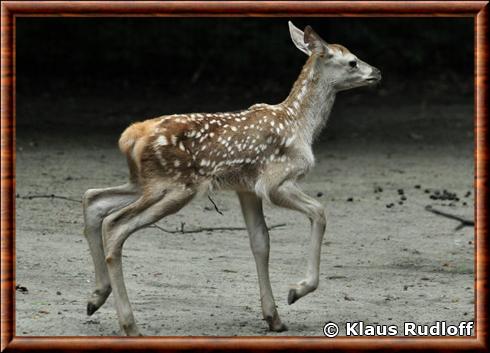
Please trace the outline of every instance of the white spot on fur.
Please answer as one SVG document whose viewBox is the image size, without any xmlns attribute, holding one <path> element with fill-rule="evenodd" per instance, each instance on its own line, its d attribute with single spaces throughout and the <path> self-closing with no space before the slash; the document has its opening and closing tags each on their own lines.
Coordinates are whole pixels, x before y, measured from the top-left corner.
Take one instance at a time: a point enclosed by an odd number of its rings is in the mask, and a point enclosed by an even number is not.
<svg viewBox="0 0 490 353">
<path fill-rule="evenodd" d="M 295 138 L 295 136 L 291 136 L 287 138 L 284 144 L 286 146 L 284 147 L 289 147 L 291 145 Z"/>
<path fill-rule="evenodd" d="M 168 141 L 166 137 L 162 135 L 157 138 L 157 145 L 160 146 L 164 146 L 168 145 Z"/>
</svg>

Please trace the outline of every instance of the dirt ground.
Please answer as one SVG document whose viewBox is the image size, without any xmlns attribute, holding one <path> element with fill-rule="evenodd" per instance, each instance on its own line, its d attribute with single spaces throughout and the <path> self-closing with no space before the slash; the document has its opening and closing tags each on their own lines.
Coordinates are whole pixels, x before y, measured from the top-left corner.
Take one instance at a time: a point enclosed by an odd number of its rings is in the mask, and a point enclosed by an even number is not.
<svg viewBox="0 0 490 353">
<path fill-rule="evenodd" d="M 328 212 L 328 224 L 322 251 L 321 280 L 319 289 L 291 306 L 287 305 L 288 286 L 302 278 L 305 268 L 305 253 L 310 224 L 302 215 L 265 205 L 268 225 L 287 224 L 271 231 L 271 280 L 279 312 L 290 331 L 270 334 L 261 316 L 256 271 L 245 230 L 204 232 L 189 234 L 168 234 L 153 227 L 140 231 L 126 241 L 124 256 L 125 279 L 137 322 L 145 335 L 294 335 L 305 336 L 322 335 L 324 322 L 333 321 L 342 327 L 348 320 L 402 326 L 406 320 L 424 324 L 442 320 L 452 324 L 474 319 L 474 229 L 470 226 L 455 231 L 458 222 L 424 211 L 426 204 L 473 220 L 473 179 L 472 110 L 470 106 L 442 106 L 423 108 L 425 116 L 444 116 L 436 120 L 409 118 L 422 111 L 405 109 L 406 118 L 390 122 L 389 115 L 402 114 L 394 106 L 382 112 L 386 117 L 377 129 L 363 130 L 364 119 L 345 119 L 346 130 L 331 138 L 324 139 L 314 147 L 318 165 L 302 184 L 305 190 L 325 205 Z M 117 148 L 117 131 L 107 134 L 86 130 L 49 131 L 42 128 L 25 129 L 19 126 L 17 144 L 16 248 L 17 252 L 16 276 L 18 288 L 16 298 L 16 335 L 116 335 L 119 329 L 112 297 L 92 318 L 85 315 L 86 302 L 94 286 L 93 266 L 83 232 L 81 196 L 87 188 L 119 185 L 126 181 L 127 167 Z M 158 223 L 162 228 L 191 230 L 199 227 L 244 226 L 234 193 L 216 192 L 211 196 L 225 215 L 218 214 L 206 197 L 195 200 L 180 212 Z M 434 200 L 429 197 L 445 190 L 458 194 L 459 201 Z M 28 197 L 52 194 L 72 199 Z M 348 112 L 355 117 L 357 113 L 354 108 Z"/>
</svg>

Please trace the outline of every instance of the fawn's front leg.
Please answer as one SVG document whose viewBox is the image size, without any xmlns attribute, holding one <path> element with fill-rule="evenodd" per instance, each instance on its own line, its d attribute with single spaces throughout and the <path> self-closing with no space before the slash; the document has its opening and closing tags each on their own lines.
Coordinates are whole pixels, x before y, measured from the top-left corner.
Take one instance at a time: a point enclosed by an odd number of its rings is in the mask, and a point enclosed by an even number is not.
<svg viewBox="0 0 490 353">
<path fill-rule="evenodd" d="M 268 322 L 270 330 L 278 332 L 287 330 L 287 326 L 282 323 L 279 317 L 275 304 L 269 277 L 269 252 L 270 246 L 268 230 L 264 219 L 262 207 L 262 200 L 253 193 L 239 192 L 238 194 L 244 218 L 249 234 L 251 248 L 255 259 L 257 269 L 262 309 L 264 319 Z"/>
<path fill-rule="evenodd" d="M 288 296 L 288 304 L 292 304 L 300 298 L 313 291 L 318 287 L 319 279 L 319 274 L 321 246 L 326 226 L 325 208 L 316 200 L 302 192 L 293 181 L 286 181 L 278 187 L 271 190 L 269 195 L 271 202 L 278 206 L 298 211 L 306 215 L 311 220 L 311 234 L 307 262 L 307 269 L 305 279 L 299 282 L 290 289 Z"/>
</svg>

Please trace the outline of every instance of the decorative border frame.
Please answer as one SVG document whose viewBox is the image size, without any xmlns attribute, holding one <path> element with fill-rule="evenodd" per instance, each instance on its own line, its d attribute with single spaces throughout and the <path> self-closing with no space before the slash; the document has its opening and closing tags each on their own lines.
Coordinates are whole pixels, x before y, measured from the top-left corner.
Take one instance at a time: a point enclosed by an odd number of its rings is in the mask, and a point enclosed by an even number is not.
<svg viewBox="0 0 490 353">
<path fill-rule="evenodd" d="M 238 349 L 244 351 L 283 350 L 296 351 L 334 349 L 344 350 L 408 350 L 423 349 L 453 351 L 460 350 L 489 351 L 488 302 L 488 221 L 486 211 L 486 204 L 488 200 L 488 109 L 488 1 L 291 1 L 67 1 L 3 1 L 1 5 L 1 223 L 1 351 L 11 352 L 36 351 L 119 351 L 132 349 L 143 352 L 197 350 L 226 350 Z M 15 336 L 15 81 L 15 18 L 23 16 L 68 16 L 89 17 L 102 16 L 111 17 L 118 16 L 205 17 L 241 16 L 267 17 L 318 16 L 423 16 L 474 17 L 475 75 L 475 160 L 476 218 L 475 235 L 476 337 L 460 338 L 405 338 L 401 337 L 379 338 L 358 338 L 340 337 L 333 339 L 321 337 L 98 337 L 49 337 Z"/>
</svg>

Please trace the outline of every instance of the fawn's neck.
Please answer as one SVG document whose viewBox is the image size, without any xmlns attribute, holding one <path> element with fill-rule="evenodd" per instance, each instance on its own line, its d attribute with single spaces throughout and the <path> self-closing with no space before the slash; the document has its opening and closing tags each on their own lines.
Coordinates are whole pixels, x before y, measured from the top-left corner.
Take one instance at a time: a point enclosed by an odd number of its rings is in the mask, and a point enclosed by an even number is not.
<svg viewBox="0 0 490 353">
<path fill-rule="evenodd" d="M 335 91 L 332 85 L 328 82 L 322 82 L 320 70 L 320 63 L 317 55 L 311 55 L 304 66 L 289 95 L 282 103 L 282 104 L 300 127 L 299 133 L 303 134 L 306 141 L 311 144 L 318 134 L 322 130 L 326 123 L 335 99 Z"/>
</svg>

